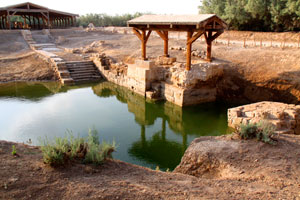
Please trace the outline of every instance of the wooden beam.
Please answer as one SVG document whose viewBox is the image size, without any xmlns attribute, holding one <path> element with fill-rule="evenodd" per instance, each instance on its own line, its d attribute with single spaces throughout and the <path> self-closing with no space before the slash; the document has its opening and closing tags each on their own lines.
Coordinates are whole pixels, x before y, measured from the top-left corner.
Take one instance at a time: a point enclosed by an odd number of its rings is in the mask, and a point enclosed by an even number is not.
<svg viewBox="0 0 300 200">
<path fill-rule="evenodd" d="M 142 56 L 143 60 L 147 60 L 146 55 L 146 31 L 144 30 L 142 30 L 142 35 L 141 33 L 142 39 Z"/>
<path fill-rule="evenodd" d="M 50 19 L 49 12 L 47 12 L 47 24 L 49 30 L 51 28 Z"/>
<path fill-rule="evenodd" d="M 156 30 L 156 32 L 164 41 L 164 55 L 165 57 L 169 57 L 168 50 L 168 31 L 162 31 Z"/>
<path fill-rule="evenodd" d="M 152 31 L 150 29 L 147 34 L 145 39 L 145 43 L 147 43 L 148 40 Z"/>
<path fill-rule="evenodd" d="M 11 16 L 14 16 L 15 15 L 17 11 L 13 12 Z"/>
<path fill-rule="evenodd" d="M 143 41 L 142 36 L 142 35 L 139 31 L 138 29 L 134 28 L 132 29 L 134 34 L 142 41 Z"/>
<path fill-rule="evenodd" d="M 188 72 L 191 68 L 191 55 L 192 43 L 188 43 L 188 41 L 192 38 L 193 32 L 194 31 L 188 31 L 187 34 L 187 45 L 186 50 L 187 48 L 186 53 L 186 68 L 185 68 Z"/>
<path fill-rule="evenodd" d="M 211 38 L 209 38 L 212 42 L 214 40 L 221 35 L 224 31 L 225 30 L 221 30 L 217 31 Z"/>
<path fill-rule="evenodd" d="M 210 62 L 212 61 L 211 51 L 212 49 L 212 39 L 211 41 L 212 35 L 212 31 L 208 31 L 208 37 L 205 33 L 206 38 L 205 36 L 206 40 L 207 46 L 207 56 L 206 60 Z"/>
<path fill-rule="evenodd" d="M 200 31 L 198 32 L 193 36 L 190 38 L 191 39 L 186 42 L 188 43 L 192 43 L 198 39 L 204 32 L 205 34 L 205 31 Z"/>
<path fill-rule="evenodd" d="M 164 33 L 163 31 L 157 30 L 156 29 L 156 33 L 164 40 L 167 40 L 168 39 Z"/>
<path fill-rule="evenodd" d="M 8 11 L 15 12 L 22 12 L 29 13 L 27 12 L 31 13 L 35 13 L 48 12 L 48 10 L 42 9 L 29 9 L 31 10 L 25 9 L 11 9 Z"/>
<path fill-rule="evenodd" d="M 165 57 L 169 57 L 168 50 L 168 31 L 163 31 L 166 39 L 164 41 L 164 55 Z"/>
<path fill-rule="evenodd" d="M 6 20 L 7 28 L 10 29 L 11 29 L 10 15 L 8 10 L 7 12 Z"/>
</svg>

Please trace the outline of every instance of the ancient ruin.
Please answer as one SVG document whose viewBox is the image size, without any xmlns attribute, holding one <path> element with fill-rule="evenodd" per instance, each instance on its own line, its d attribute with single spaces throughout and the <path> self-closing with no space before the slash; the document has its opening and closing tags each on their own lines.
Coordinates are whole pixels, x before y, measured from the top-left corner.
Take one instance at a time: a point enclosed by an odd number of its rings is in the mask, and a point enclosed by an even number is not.
<svg viewBox="0 0 300 200">
<path fill-rule="evenodd" d="M 228 109 L 228 125 L 234 128 L 239 127 L 241 123 L 245 125 L 250 123 L 254 124 L 262 121 L 266 121 L 274 125 L 276 133 L 295 134 L 300 135 L 300 107 L 299 105 L 279 103 L 280 102 L 270 102 L 264 101 L 266 102 L 260 102 Z"/>
</svg>

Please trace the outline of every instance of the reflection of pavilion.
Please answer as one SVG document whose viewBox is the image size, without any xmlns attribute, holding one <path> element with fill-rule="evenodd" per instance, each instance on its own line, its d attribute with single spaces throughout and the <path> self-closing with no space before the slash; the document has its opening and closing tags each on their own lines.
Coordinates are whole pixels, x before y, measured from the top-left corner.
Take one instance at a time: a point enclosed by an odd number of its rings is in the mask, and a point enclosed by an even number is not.
<svg viewBox="0 0 300 200">
<path fill-rule="evenodd" d="M 172 131 L 185 137 L 188 135 L 218 135 L 221 133 L 225 133 L 227 126 L 226 112 L 221 111 L 216 104 L 187 107 L 182 108 L 172 103 L 168 102 L 149 103 L 144 97 L 131 91 L 128 89 L 110 82 L 103 82 L 93 87 L 93 90 L 96 95 L 103 97 L 115 96 L 120 101 L 127 104 L 129 112 L 134 114 L 136 122 L 141 125 L 153 125 L 158 118 L 162 119 L 167 121 L 169 126 Z"/>
<path fill-rule="evenodd" d="M 115 96 L 120 101 L 127 104 L 128 110 L 134 114 L 135 120 L 141 127 L 141 135 L 140 140 L 134 142 L 129 150 L 129 154 L 134 156 L 149 163 L 160 166 L 162 168 L 175 168 L 179 162 L 188 144 L 188 135 L 194 135 L 198 136 L 203 135 L 215 135 L 219 134 L 218 129 L 223 133 L 225 132 L 227 127 L 226 118 L 226 114 L 220 115 L 220 119 L 224 118 L 224 121 L 217 118 L 218 114 L 212 111 L 213 107 L 205 106 L 183 108 L 169 102 L 149 103 L 144 97 L 125 88 L 109 82 L 103 82 L 93 87 L 94 93 L 102 97 L 106 97 Z M 151 138 L 146 139 L 146 126 L 153 125 L 157 119 L 162 119 L 162 125 L 161 130 L 153 134 Z M 182 139 L 181 143 L 171 141 L 166 138 L 166 130 L 167 122 L 170 129 L 175 133 L 181 135 Z M 200 112 L 196 112 L 198 108 Z"/>
<path fill-rule="evenodd" d="M 129 154 L 146 161 L 152 164 L 157 165 L 164 169 L 169 168 L 173 169 L 177 166 L 186 148 L 186 146 L 173 141 L 168 141 L 166 138 L 166 124 L 164 119 L 162 125 L 162 130 L 155 133 L 154 134 L 151 139 L 146 140 L 146 130 L 144 125 L 141 125 L 141 137 L 139 141 L 133 143 L 129 150 Z"/>
</svg>

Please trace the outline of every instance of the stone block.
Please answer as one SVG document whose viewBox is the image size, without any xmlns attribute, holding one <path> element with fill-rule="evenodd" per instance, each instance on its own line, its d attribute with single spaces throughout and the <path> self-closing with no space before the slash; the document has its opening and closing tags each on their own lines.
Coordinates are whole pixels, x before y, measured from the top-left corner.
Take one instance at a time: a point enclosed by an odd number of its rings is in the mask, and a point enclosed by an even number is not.
<svg viewBox="0 0 300 200">
<path fill-rule="evenodd" d="M 138 68 L 139 67 L 150 69 L 153 67 L 154 67 L 155 64 L 154 61 L 146 60 L 147 61 L 138 59 L 136 61 L 135 59 L 135 64 Z"/>
<path fill-rule="evenodd" d="M 174 57 L 159 56 L 157 60 L 157 64 L 162 65 L 171 65 L 176 62 L 176 58 Z"/>
<path fill-rule="evenodd" d="M 276 133 L 300 134 L 300 121 L 298 113 L 298 107 L 294 105 L 290 104 L 290 105 L 282 103 L 272 102 L 260 102 L 256 103 L 238 107 L 229 109 L 228 112 L 228 125 L 234 128 L 242 124 L 246 124 L 249 122 L 253 123 L 257 123 L 264 120 L 274 125 Z M 236 113 L 240 111 L 242 116 L 248 116 L 242 120 Z M 245 120 L 249 118 L 249 121 Z"/>
</svg>

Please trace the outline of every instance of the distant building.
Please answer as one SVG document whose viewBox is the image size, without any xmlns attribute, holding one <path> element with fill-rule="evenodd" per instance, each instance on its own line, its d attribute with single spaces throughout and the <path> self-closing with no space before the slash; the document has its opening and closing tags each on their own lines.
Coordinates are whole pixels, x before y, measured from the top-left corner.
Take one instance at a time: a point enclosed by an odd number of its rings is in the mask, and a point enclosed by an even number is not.
<svg viewBox="0 0 300 200">
<path fill-rule="evenodd" d="M 28 2 L 23 3 L 0 8 L 0 29 L 33 29 L 64 28 L 71 27 L 76 25 L 76 18 L 80 15 L 50 9 L 45 7 Z"/>
</svg>

